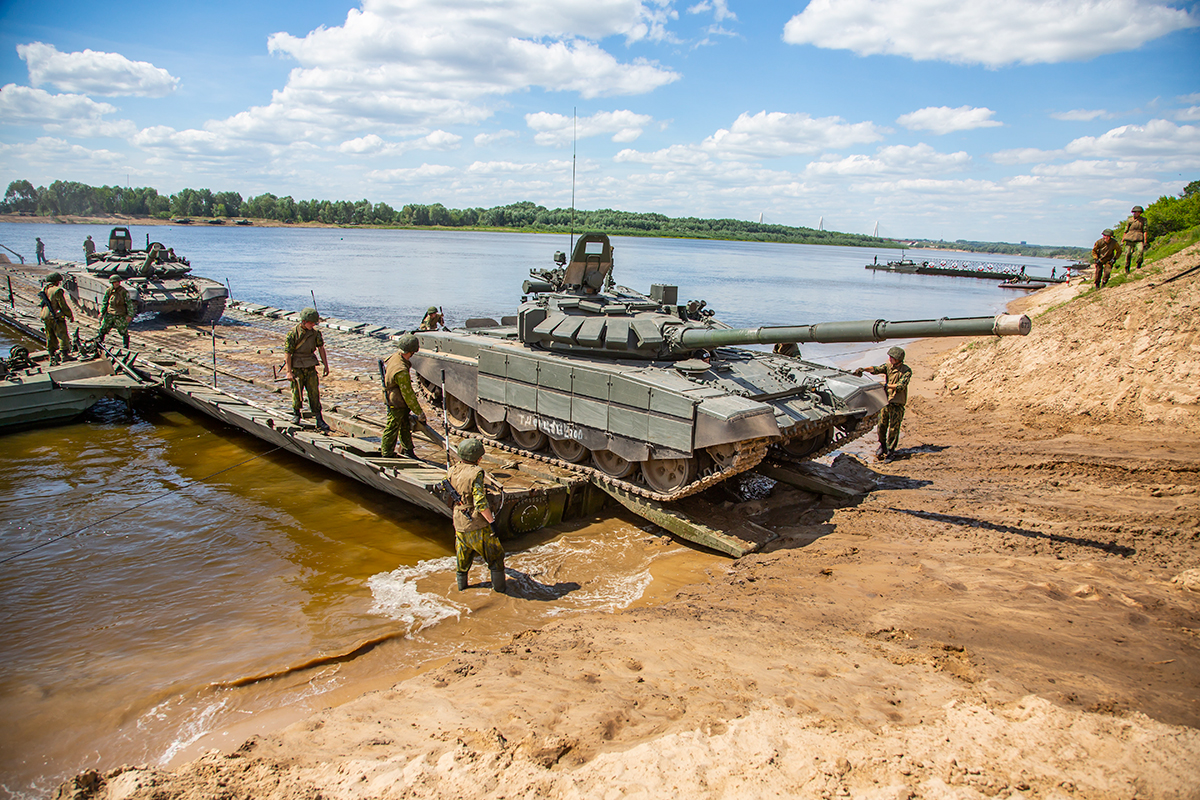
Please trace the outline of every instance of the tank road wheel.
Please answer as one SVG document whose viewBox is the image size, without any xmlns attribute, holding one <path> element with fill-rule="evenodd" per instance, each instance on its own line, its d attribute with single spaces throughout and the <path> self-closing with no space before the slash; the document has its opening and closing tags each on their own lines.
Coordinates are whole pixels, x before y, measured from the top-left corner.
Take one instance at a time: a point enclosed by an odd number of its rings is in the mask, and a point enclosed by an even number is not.
<svg viewBox="0 0 1200 800">
<path fill-rule="evenodd" d="M 447 393 L 445 397 L 447 423 L 457 431 L 469 431 L 474 427 L 475 417 L 473 409 L 468 405 L 454 396 Z"/>
<path fill-rule="evenodd" d="M 528 431 L 522 431 L 512 428 L 511 431 L 511 436 L 514 442 L 520 447 L 525 450 L 533 452 L 542 450 L 545 446 L 548 438 L 546 434 L 536 428 Z"/>
<path fill-rule="evenodd" d="M 558 457 L 563 460 L 572 463 L 578 463 L 584 460 L 588 456 L 589 452 L 585 446 L 575 440 L 567 439 L 555 439 L 551 438 L 549 442 L 551 451 Z"/>
<path fill-rule="evenodd" d="M 781 449 L 788 455 L 794 458 L 804 458 L 826 446 L 833 438 L 833 429 L 828 429 L 808 438 L 794 438 L 780 445 Z"/>
<path fill-rule="evenodd" d="M 642 474 L 649 487 L 658 492 L 665 494 L 673 493 L 689 483 L 694 475 L 695 462 L 692 458 L 673 458 L 657 459 L 651 458 L 641 463 Z"/>
<path fill-rule="evenodd" d="M 732 466 L 736 459 L 738 454 L 738 446 L 734 443 L 726 443 L 726 444 L 711 446 L 706 449 L 707 454 L 711 457 L 712 461 L 721 469 L 726 469 Z"/>
<path fill-rule="evenodd" d="M 496 422 L 491 422 L 487 420 L 481 415 L 476 415 L 476 425 L 477 429 L 482 436 L 492 440 L 499 440 L 505 438 L 509 432 L 509 426 L 507 422 L 503 420 Z"/>
<path fill-rule="evenodd" d="M 593 464 L 605 474 L 618 479 L 624 478 L 630 475 L 637 466 L 636 462 L 630 461 L 608 450 L 597 450 L 592 453 Z"/>
</svg>

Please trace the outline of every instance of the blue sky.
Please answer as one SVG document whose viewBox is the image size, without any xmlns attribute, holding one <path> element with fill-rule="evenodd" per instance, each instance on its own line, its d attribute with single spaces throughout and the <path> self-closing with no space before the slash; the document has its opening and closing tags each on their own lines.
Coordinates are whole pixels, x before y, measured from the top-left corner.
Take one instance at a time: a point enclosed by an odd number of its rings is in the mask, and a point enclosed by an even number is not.
<svg viewBox="0 0 1200 800">
<path fill-rule="evenodd" d="M 878 224 L 881 235 L 1088 245 L 1136 203 L 1146 204 L 1200 177 L 1200 11 L 1195 4 L 1124 0 L 1074 2 L 923 0 L 816 0 L 792 3 L 721 0 L 374 0 L 339 2 L 80 3 L 63 0 L 5 0 L 0 12 L 0 180 L 148 185 L 168 194 L 186 187 L 319 198 L 488 207 L 527 199 L 554 208 L 571 202 L 572 114 L 577 114 L 576 206 L 662 213 L 672 216 L 731 217 L 868 233 Z"/>
</svg>

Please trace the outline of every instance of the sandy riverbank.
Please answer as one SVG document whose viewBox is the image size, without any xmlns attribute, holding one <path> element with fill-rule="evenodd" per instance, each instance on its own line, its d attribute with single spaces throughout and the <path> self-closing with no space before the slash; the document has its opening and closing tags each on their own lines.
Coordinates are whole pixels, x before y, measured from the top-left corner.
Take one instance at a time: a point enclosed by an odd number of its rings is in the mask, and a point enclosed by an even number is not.
<svg viewBox="0 0 1200 800">
<path fill-rule="evenodd" d="M 1035 328 L 1030 337 L 975 343 L 921 343 L 909 350 L 916 377 L 899 461 L 877 465 L 866 440 L 838 468 L 879 482 L 860 503 L 801 504 L 803 493 L 785 489 L 738 509 L 782 535 L 765 553 L 726 563 L 661 605 L 567 620 L 516 633 L 506 647 L 461 652 L 448 663 L 277 732 L 169 771 L 139 767 L 78 776 L 59 796 L 114 798 L 621 797 L 921 797 L 1200 798 L 1200 366 L 1200 273 L 1160 283 L 1200 261 L 1196 247 L 1163 263 L 1163 275 L 1073 300 L 1081 284 L 1049 288 L 1026 302 Z"/>
</svg>

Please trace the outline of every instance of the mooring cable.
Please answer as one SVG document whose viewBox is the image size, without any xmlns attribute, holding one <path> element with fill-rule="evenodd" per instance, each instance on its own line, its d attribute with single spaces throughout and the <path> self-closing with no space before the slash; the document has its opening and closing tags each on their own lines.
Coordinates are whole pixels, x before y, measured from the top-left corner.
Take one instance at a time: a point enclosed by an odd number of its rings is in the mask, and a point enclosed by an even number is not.
<svg viewBox="0 0 1200 800">
<path fill-rule="evenodd" d="M 90 528 L 116 518 L 138 508 L 176 493 L 185 491 L 232 469 L 285 448 L 288 445 L 279 445 L 272 449 L 255 455 L 194 481 L 189 485 L 170 490 L 76 529 L 58 536 L 0 560 L 0 564 L 4 564 L 42 548 L 84 531 Z"/>
</svg>

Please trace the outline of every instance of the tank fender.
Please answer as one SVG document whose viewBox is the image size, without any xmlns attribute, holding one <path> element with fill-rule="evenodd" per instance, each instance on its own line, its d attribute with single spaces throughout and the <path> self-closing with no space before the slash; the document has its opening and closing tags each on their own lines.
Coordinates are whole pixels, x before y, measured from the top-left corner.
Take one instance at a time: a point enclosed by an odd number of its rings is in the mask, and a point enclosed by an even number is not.
<svg viewBox="0 0 1200 800">
<path fill-rule="evenodd" d="M 769 405 L 734 395 L 704 399 L 697 408 L 694 444 L 695 449 L 749 439 L 782 436 L 775 417 L 775 410 Z"/>
<path fill-rule="evenodd" d="M 222 286 L 210 286 L 202 289 L 199 295 L 200 300 L 203 301 L 227 297 L 228 292 L 226 288 Z"/>
</svg>

